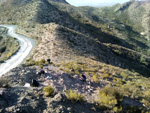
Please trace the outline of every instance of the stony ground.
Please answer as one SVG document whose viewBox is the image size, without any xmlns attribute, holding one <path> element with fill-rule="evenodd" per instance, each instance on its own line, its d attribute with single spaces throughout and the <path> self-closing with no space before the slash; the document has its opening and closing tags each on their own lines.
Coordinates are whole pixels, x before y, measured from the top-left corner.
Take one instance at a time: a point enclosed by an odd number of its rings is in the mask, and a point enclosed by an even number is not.
<svg viewBox="0 0 150 113">
<path fill-rule="evenodd" d="M 7 89 L 3 88 L 0 89 L 1 91 L 0 99 L 1 103 L 0 106 L 1 112 L 12 112 L 10 113 L 23 112 L 27 113 L 29 112 L 33 112 L 42 113 L 40 112 L 49 113 L 70 113 L 68 112 L 75 113 L 79 113 L 79 111 L 86 113 L 99 112 L 101 112 L 92 103 L 93 100 L 95 95 L 91 95 L 96 92 L 97 88 L 102 86 L 106 84 L 105 81 L 101 81 L 99 84 L 95 84 L 90 81 L 90 77 L 88 75 L 87 80 L 87 82 L 83 82 L 79 80 L 80 76 L 78 75 L 69 75 L 60 70 L 55 66 L 54 65 L 51 65 L 44 67 L 44 70 L 48 72 L 47 73 L 42 75 L 37 75 L 36 73 L 41 69 L 37 67 L 18 67 L 14 69 L 10 72 L 5 75 L 5 76 L 9 81 L 9 85 L 12 87 Z M 83 102 L 73 103 L 67 100 L 63 92 L 64 92 L 69 89 L 76 90 L 81 93 L 85 95 L 87 102 Z M 55 96 L 51 98 L 52 97 L 45 97 L 42 91 L 44 86 L 50 86 L 54 88 L 55 90 Z M 40 87 L 24 87 L 25 82 L 26 83 L 31 83 L 31 79 L 35 79 L 39 81 L 40 85 Z"/>
<path fill-rule="evenodd" d="M 93 103 L 94 100 L 97 94 L 97 88 L 99 88 L 103 87 L 108 84 L 106 80 L 102 80 L 98 83 L 95 83 L 91 81 L 93 79 L 89 76 L 87 76 L 87 80 L 86 82 L 80 81 L 80 76 L 75 74 L 69 75 L 66 73 L 62 71 L 57 67 L 53 65 L 47 65 L 49 66 L 44 66 L 43 70 L 45 70 L 46 74 L 38 75 L 37 72 L 41 70 L 40 68 L 35 66 L 33 67 L 28 67 L 22 66 L 15 68 L 3 76 L 3 77 L 9 81 L 8 84 L 12 87 L 8 88 L 0 88 L 0 112 L 5 113 L 30 113 L 28 112 L 35 113 L 87 113 L 99 113 L 104 112 L 99 109 Z M 75 90 L 76 90 L 85 96 L 86 102 L 71 102 L 67 99 L 65 95 L 65 91 L 70 89 Z M 43 94 L 43 89 L 45 86 L 49 86 L 55 89 L 55 95 L 52 97 L 45 97 L 44 92 Z M 137 101 L 134 100 L 127 97 L 125 97 L 122 104 L 127 105 L 139 106 L 139 107 L 143 106 L 142 104 Z M 40 84 L 40 86 L 38 87 L 25 87 L 24 85 L 27 83 L 31 83 L 32 79 L 36 79 Z"/>
</svg>

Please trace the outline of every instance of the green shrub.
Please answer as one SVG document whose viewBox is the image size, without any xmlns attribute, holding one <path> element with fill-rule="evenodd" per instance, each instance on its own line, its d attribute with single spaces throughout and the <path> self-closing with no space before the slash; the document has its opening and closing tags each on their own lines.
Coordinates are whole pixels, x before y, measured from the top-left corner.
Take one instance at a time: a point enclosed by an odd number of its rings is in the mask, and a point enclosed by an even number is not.
<svg viewBox="0 0 150 113">
<path fill-rule="evenodd" d="M 147 60 L 146 62 L 146 57 L 145 59 L 142 55 L 140 58 L 140 63 L 141 63 L 147 66 L 148 64 Z"/>
<path fill-rule="evenodd" d="M 119 55 L 121 55 L 121 51 L 119 50 L 114 50 L 115 53 Z"/>
<path fill-rule="evenodd" d="M 107 86 L 103 88 L 99 91 L 102 92 L 103 92 L 107 95 L 111 95 L 115 97 L 118 101 L 121 101 L 123 98 L 123 92 L 122 94 L 123 91 L 115 87 L 114 87 Z"/>
<path fill-rule="evenodd" d="M 118 89 L 113 87 L 107 86 L 104 88 L 100 89 L 98 95 L 97 99 L 95 99 L 95 103 L 97 104 L 99 108 L 106 109 L 113 109 L 117 111 L 118 110 L 120 109 L 118 108 L 119 109 L 115 108 L 122 100 L 123 99 L 123 95 L 122 92 Z"/>
<path fill-rule="evenodd" d="M 43 90 L 44 93 L 45 91 L 45 96 L 49 97 L 47 96 L 53 96 L 54 94 L 54 89 L 49 86 L 48 87 L 44 87 Z"/>
<path fill-rule="evenodd" d="M 45 65 L 49 65 L 49 63 L 47 62 L 45 62 Z"/>
<path fill-rule="evenodd" d="M 111 109 L 114 108 L 117 103 L 117 100 L 114 96 L 108 95 L 103 92 L 99 92 L 99 97 L 101 98 L 94 101 L 97 103 L 98 107 L 107 108 Z"/>
<path fill-rule="evenodd" d="M 39 61 L 35 61 L 30 58 L 31 59 L 27 59 L 25 63 L 26 66 L 31 66 L 36 65 L 40 67 L 41 68 L 43 68 L 43 65 L 47 64 L 45 65 L 49 64 L 44 60 L 46 59 L 42 59 Z"/>
<path fill-rule="evenodd" d="M 107 79 L 111 76 L 108 74 L 104 74 L 103 77 L 103 79 Z"/>
<path fill-rule="evenodd" d="M 68 63 L 62 62 L 61 64 L 63 67 L 64 71 L 66 71 L 68 73 L 73 73 L 80 74 L 80 73 L 82 70 L 84 66 L 85 65 L 80 64 L 76 61 L 71 61 L 73 62 L 66 62 Z"/>
<path fill-rule="evenodd" d="M 123 78 L 124 79 L 126 80 L 127 79 L 129 75 L 127 73 L 123 72 L 120 73 L 120 74 Z"/>
<path fill-rule="evenodd" d="M 26 66 L 31 66 L 35 65 L 35 61 L 33 60 L 26 60 L 25 65 Z"/>
<path fill-rule="evenodd" d="M 122 86 L 123 82 L 122 84 L 122 79 L 121 78 L 117 78 L 117 77 L 113 79 L 113 81 L 115 84 L 115 85 L 119 87 Z"/>
<path fill-rule="evenodd" d="M 38 63 L 40 65 L 44 65 L 45 63 L 45 59 L 41 59 Z"/>
<path fill-rule="evenodd" d="M 92 77 L 93 81 L 97 83 L 100 81 L 97 75 L 94 74 Z"/>
<path fill-rule="evenodd" d="M 148 91 L 145 91 L 143 95 L 144 95 L 144 99 L 142 99 L 142 102 L 148 107 L 149 107 L 150 110 L 150 90 L 146 90 Z"/>
<path fill-rule="evenodd" d="M 70 89 L 71 90 L 67 90 L 66 93 L 66 95 L 67 99 L 73 102 L 84 101 L 85 100 L 84 95 L 83 95 L 79 93 L 76 92 L 78 91 L 74 91 Z"/>
<path fill-rule="evenodd" d="M 10 58 L 12 55 L 12 53 L 9 53 L 5 56 L 8 58 Z"/>
</svg>

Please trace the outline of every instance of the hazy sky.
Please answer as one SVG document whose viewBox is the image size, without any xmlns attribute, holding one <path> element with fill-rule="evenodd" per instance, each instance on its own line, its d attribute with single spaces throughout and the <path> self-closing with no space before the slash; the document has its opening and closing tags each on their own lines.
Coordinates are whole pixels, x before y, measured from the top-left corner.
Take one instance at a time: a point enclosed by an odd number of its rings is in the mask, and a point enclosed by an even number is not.
<svg viewBox="0 0 150 113">
<path fill-rule="evenodd" d="M 106 4 L 118 3 L 122 3 L 130 0 L 65 0 L 72 5 L 77 6 L 87 5 L 92 6 L 96 6 Z"/>
</svg>

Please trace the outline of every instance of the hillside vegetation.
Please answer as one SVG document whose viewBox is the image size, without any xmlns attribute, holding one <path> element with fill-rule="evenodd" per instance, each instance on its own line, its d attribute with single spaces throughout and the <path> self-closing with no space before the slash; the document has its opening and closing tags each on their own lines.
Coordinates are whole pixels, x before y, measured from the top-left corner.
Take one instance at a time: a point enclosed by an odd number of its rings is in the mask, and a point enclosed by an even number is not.
<svg viewBox="0 0 150 113">
<path fill-rule="evenodd" d="M 149 16 L 150 8 L 150 2 L 145 0 L 146 1 L 132 1 L 122 4 L 118 4 L 110 8 L 109 7 L 103 8 L 100 9 L 101 13 L 102 11 L 101 15 L 102 15 L 109 18 L 114 20 L 115 21 L 122 23 L 129 26 L 135 31 L 139 32 L 141 34 L 148 40 L 149 40 L 149 26 L 150 20 Z"/>
<path fill-rule="evenodd" d="M 94 103 L 102 110 L 118 112 L 124 111 L 125 112 L 148 111 L 150 103 L 149 91 L 150 61 L 149 41 L 146 39 L 147 34 L 141 35 L 143 23 L 139 24 L 132 24 L 134 17 L 130 20 L 130 16 L 135 16 L 137 18 L 139 14 L 145 18 L 143 13 L 139 12 L 142 8 L 147 7 L 150 3 L 140 2 L 128 2 L 122 5 L 118 4 L 112 7 L 97 8 L 89 7 L 76 7 L 69 5 L 66 1 L 60 0 L 61 1 L 51 0 L 9 0 L 0 3 L 0 24 L 17 24 L 18 26 L 17 33 L 19 33 L 30 37 L 36 39 L 38 43 L 34 50 L 33 54 L 24 65 L 29 66 L 33 66 L 37 65 L 42 68 L 48 62 L 44 61 L 50 58 L 55 71 L 56 68 L 67 76 L 67 77 L 72 79 L 74 75 L 80 75 L 84 72 L 88 77 L 89 82 L 93 84 L 92 94 L 89 96 L 86 91 L 84 91 L 87 102 Z M 80 93 L 74 92 L 72 90 L 66 89 L 68 91 L 66 95 L 70 98 L 74 94 L 76 98 L 80 97 Z M 128 99 L 140 104 L 139 106 L 134 104 L 124 105 L 124 101 Z M 91 102 L 91 95 L 94 95 L 95 99 Z M 132 11 L 132 7 L 136 5 L 137 7 Z M 101 85 L 102 80 L 106 84 Z M 138 17 L 137 23 L 141 22 Z M 56 76 L 63 76 L 61 74 Z M 135 12 L 138 13 L 136 16 Z"/>
<path fill-rule="evenodd" d="M 7 31 L 5 28 L 0 27 L 0 63 L 2 63 L 8 59 L 14 54 L 16 53 L 19 48 L 19 44 L 16 40 L 16 39 L 13 38 L 6 35 Z"/>
</svg>

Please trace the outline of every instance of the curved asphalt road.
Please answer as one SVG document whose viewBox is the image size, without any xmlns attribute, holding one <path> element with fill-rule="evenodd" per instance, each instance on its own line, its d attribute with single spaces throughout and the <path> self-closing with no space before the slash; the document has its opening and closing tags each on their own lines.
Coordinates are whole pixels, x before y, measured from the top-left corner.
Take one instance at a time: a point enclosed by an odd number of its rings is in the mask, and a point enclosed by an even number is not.
<svg viewBox="0 0 150 113">
<path fill-rule="evenodd" d="M 6 27 L 8 30 L 7 34 L 12 37 L 16 38 L 18 40 L 20 47 L 20 48 L 16 54 L 14 55 L 4 63 L 0 65 L 0 76 L 1 76 L 6 73 L 12 69 L 16 67 L 20 64 L 24 62 L 27 57 L 32 53 L 32 51 L 36 44 L 36 41 L 32 39 L 19 34 L 16 34 L 15 31 L 17 27 L 18 26 L 12 25 L 0 25 L 0 27 Z"/>
</svg>

